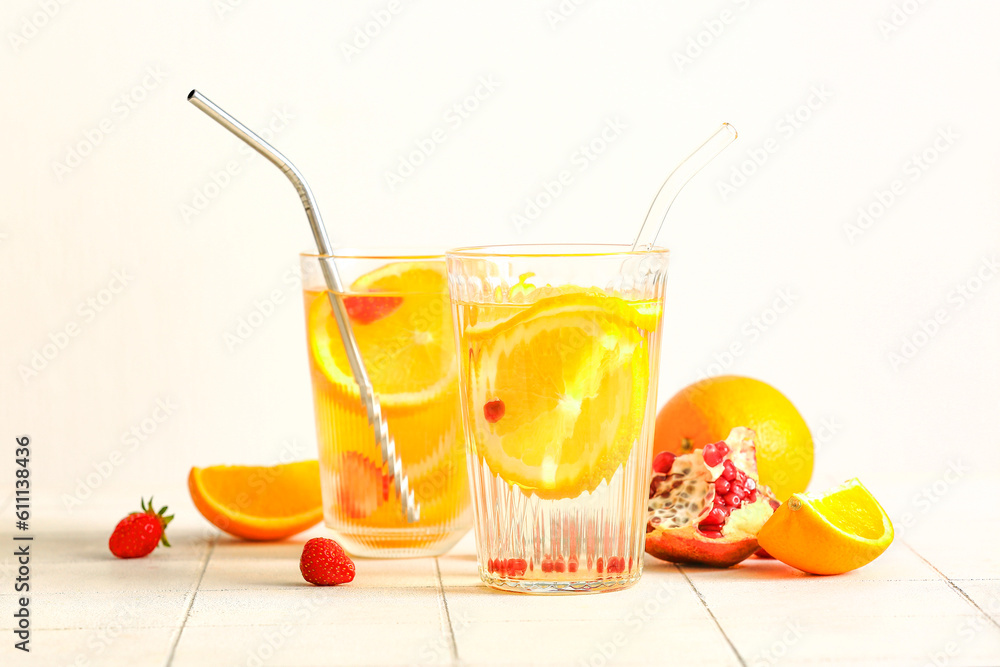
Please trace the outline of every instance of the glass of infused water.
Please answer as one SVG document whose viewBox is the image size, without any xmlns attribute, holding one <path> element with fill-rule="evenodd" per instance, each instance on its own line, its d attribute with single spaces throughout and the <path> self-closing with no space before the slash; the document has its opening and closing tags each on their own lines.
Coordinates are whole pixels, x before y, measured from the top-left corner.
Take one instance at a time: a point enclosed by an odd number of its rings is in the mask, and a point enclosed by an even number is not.
<svg viewBox="0 0 1000 667">
<path fill-rule="evenodd" d="M 373 557 L 411 557 L 440 555 L 452 547 L 469 529 L 471 521 L 465 447 L 458 396 L 458 367 L 444 255 L 346 251 L 336 253 L 336 263 L 346 291 L 332 296 L 341 299 L 369 377 L 420 510 L 417 522 L 407 522 L 394 481 L 385 464 L 352 373 L 329 300 L 330 294 L 322 275 L 320 255 L 301 254 L 307 339 L 316 420 L 325 522 L 350 555 Z"/>
<path fill-rule="evenodd" d="M 447 252 L 449 281 L 455 321 L 462 417 L 466 433 L 479 570 L 484 582 L 497 589 L 526 592 L 606 591 L 629 587 L 642 575 L 648 482 L 655 416 L 660 334 L 669 251 L 659 248 L 633 251 L 630 246 L 566 244 L 461 248 Z"/>
</svg>

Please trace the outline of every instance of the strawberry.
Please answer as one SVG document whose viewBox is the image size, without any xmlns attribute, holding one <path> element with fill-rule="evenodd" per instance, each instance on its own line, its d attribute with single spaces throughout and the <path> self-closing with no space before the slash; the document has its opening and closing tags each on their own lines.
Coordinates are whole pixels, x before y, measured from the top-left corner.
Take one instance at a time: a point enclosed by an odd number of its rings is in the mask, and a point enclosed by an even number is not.
<svg viewBox="0 0 1000 667">
<path fill-rule="evenodd" d="M 343 303 L 346 311 L 350 318 L 360 324 L 365 325 L 386 317 L 399 307 L 403 300 L 402 297 L 384 296 L 351 296 L 343 298 Z"/>
<path fill-rule="evenodd" d="M 300 570 L 305 580 L 312 584 L 321 586 L 334 585 L 351 582 L 355 576 L 355 565 L 339 544 L 333 540 L 326 538 L 313 538 L 306 542 L 300 560 Z"/>
<path fill-rule="evenodd" d="M 168 507 L 165 506 L 157 512 L 153 510 L 153 497 L 147 505 L 141 498 L 141 506 L 143 511 L 131 513 L 119 522 L 109 540 L 109 548 L 116 557 L 123 558 L 131 558 L 144 557 L 153 551 L 160 542 L 166 547 L 170 546 L 165 534 L 165 528 L 174 517 L 164 515 Z"/>
</svg>

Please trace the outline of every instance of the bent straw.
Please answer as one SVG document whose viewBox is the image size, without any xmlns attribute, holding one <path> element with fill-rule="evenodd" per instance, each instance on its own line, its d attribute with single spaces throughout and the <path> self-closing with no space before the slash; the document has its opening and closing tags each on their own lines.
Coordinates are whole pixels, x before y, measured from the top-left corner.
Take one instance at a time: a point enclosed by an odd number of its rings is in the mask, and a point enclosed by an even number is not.
<svg viewBox="0 0 1000 667">
<path fill-rule="evenodd" d="M 406 520 L 411 523 L 419 520 L 420 509 L 410 488 L 408 478 L 403 472 L 401 460 L 396 452 L 394 440 L 389 432 L 380 404 L 371 384 L 340 296 L 344 290 L 333 256 L 333 251 L 315 199 L 310 188 L 296 167 L 271 145 L 196 90 L 192 90 L 188 95 L 188 100 L 279 168 L 294 185 L 302 202 L 320 254 L 319 260 L 328 291 L 328 297 L 344 346 L 354 379 L 357 384 L 384 461 L 395 481 L 395 486 Z"/>
<path fill-rule="evenodd" d="M 652 203 L 642 226 L 632 246 L 632 252 L 640 249 L 647 250 L 652 248 L 661 229 L 666 216 L 673 202 L 686 184 L 706 165 L 737 138 L 738 134 L 734 127 L 726 122 L 721 127 L 689 156 L 676 167 L 660 188 Z"/>
</svg>

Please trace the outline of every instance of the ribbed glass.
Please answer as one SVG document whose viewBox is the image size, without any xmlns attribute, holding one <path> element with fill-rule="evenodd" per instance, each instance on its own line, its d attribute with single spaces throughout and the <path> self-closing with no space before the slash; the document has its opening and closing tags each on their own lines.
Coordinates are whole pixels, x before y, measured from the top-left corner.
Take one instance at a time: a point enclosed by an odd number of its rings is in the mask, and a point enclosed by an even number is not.
<svg viewBox="0 0 1000 667">
<path fill-rule="evenodd" d="M 668 253 L 661 249 L 632 253 L 626 247 L 557 245 L 489 247 L 453 250 L 447 254 L 449 278 L 461 364 L 459 386 L 468 448 L 479 571 L 484 582 L 497 589 L 542 593 L 609 591 L 632 586 L 641 576 L 644 550 L 648 480 L 655 418 L 660 339 Z M 525 304 L 523 283 L 548 288 L 547 294 L 580 292 L 618 297 L 652 314 L 654 325 L 636 329 L 647 364 L 633 375 L 637 396 L 625 401 L 622 408 L 642 414 L 626 442 L 621 459 L 605 467 L 604 477 L 593 488 L 561 498 L 557 488 L 540 493 L 504 478 L 503 470 L 492 470 L 487 446 L 504 447 L 502 438 L 490 444 L 476 440 L 477 421 L 485 408 L 474 401 L 492 381 L 488 373 L 474 367 L 473 354 L 483 337 L 483 321 L 514 323 L 509 327 L 523 326 L 530 303 Z M 546 356 L 553 375 L 561 373 L 560 360 L 568 357 L 561 349 Z M 509 360 L 507 347 L 499 355 L 498 365 Z M 601 346 L 599 338 L 574 344 Z M 519 391 L 542 391 L 524 382 Z M 518 333 L 507 330 L 506 337 L 518 341 Z M 595 450 L 607 443 L 595 442 Z"/>
<path fill-rule="evenodd" d="M 380 395 L 384 415 L 421 513 L 420 520 L 411 524 L 405 520 L 393 480 L 388 474 L 349 369 L 330 360 L 346 356 L 331 315 L 328 320 L 327 295 L 316 256 L 302 255 L 302 263 L 308 354 L 313 389 L 325 524 L 350 555 L 381 558 L 434 556 L 446 552 L 469 530 L 471 521 L 464 434 L 461 426 L 456 372 L 452 372 L 432 386 L 406 385 L 407 368 L 398 359 L 405 342 L 391 336 L 392 330 L 373 335 L 364 319 L 352 322 L 357 338 L 386 339 L 386 345 L 362 346 L 362 357 L 372 376 L 375 393 Z M 404 321 L 391 320 L 395 313 L 385 316 L 385 327 L 402 327 L 416 338 L 426 337 L 430 330 L 445 332 L 450 337 L 442 342 L 441 354 L 457 367 L 451 334 L 451 310 L 447 294 L 403 290 L 393 292 L 353 290 L 338 296 L 364 296 L 367 308 L 389 311 L 402 300 L 413 314 Z M 416 256 L 343 252 L 335 260 L 344 283 L 351 286 L 357 278 L 394 262 L 429 261 L 443 263 L 443 256 Z M 379 366 L 395 367 L 396 395 L 385 395 L 389 388 L 377 382 Z M 404 385 L 408 396 L 399 396 L 400 385 Z"/>
</svg>

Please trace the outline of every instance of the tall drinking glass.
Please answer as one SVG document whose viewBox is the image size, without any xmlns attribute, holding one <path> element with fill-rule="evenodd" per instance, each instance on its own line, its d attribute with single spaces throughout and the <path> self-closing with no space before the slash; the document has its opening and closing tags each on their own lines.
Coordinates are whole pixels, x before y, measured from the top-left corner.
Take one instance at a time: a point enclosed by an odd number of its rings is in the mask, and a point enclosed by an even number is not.
<svg viewBox="0 0 1000 667">
<path fill-rule="evenodd" d="M 383 252 L 344 252 L 336 255 L 337 266 L 347 292 L 335 295 L 342 298 L 362 359 L 378 397 L 405 474 L 420 506 L 419 522 L 406 522 L 392 477 L 388 473 L 356 385 L 330 305 L 318 255 L 301 255 L 308 349 L 316 418 L 325 523 L 350 555 L 374 557 L 434 556 L 449 550 L 470 527 L 469 495 L 458 394 L 458 367 L 443 255 L 406 255 Z"/>
<path fill-rule="evenodd" d="M 631 251 L 628 246 L 588 245 L 466 247 L 447 252 L 449 283 L 454 310 L 463 422 L 466 434 L 479 570 L 484 583 L 499 589 L 527 592 L 607 591 L 628 587 L 640 578 L 643 563 L 646 504 L 655 412 L 660 333 L 668 257 L 667 250 Z"/>
</svg>

